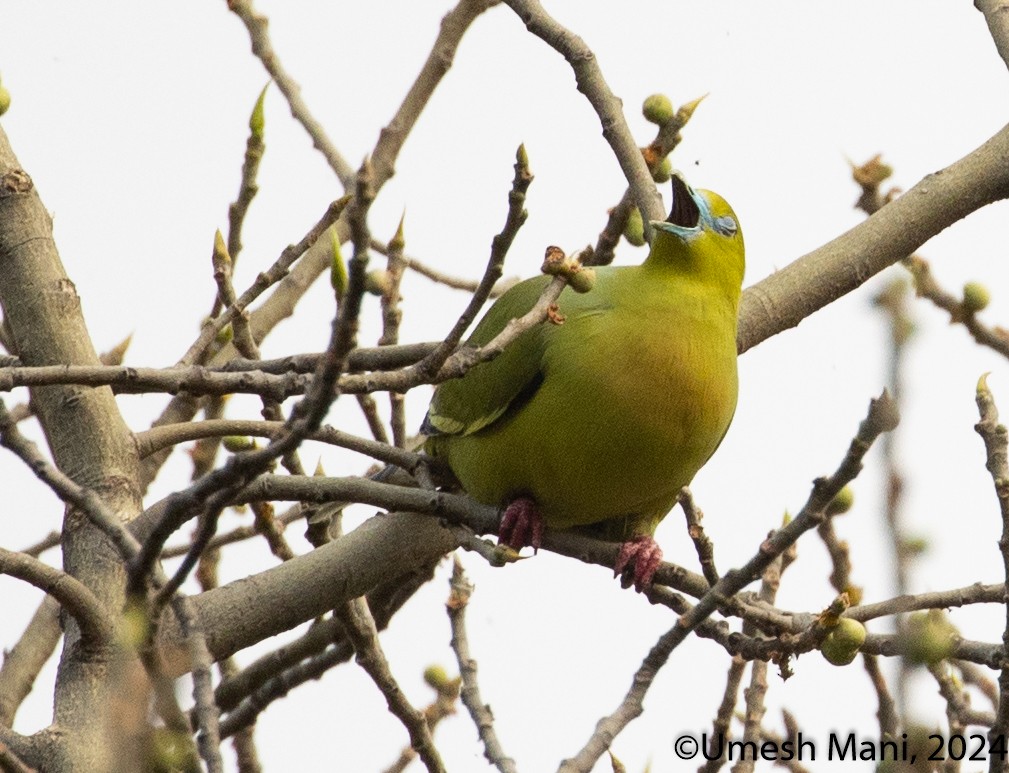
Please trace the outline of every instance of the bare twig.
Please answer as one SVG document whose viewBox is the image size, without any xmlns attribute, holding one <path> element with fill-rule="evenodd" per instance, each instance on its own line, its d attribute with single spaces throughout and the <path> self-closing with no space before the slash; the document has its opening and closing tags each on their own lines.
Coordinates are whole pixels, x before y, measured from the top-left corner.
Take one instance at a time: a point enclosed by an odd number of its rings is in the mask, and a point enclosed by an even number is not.
<svg viewBox="0 0 1009 773">
<path fill-rule="evenodd" d="M 689 535 L 694 544 L 703 574 L 710 585 L 717 583 L 719 576 L 714 561 L 714 545 L 707 536 L 701 523 L 703 519 L 703 512 L 696 506 L 689 488 L 685 486 L 680 492 L 678 499 L 685 516 Z"/>
<path fill-rule="evenodd" d="M 399 332 L 402 316 L 400 287 L 405 265 L 403 254 L 405 243 L 403 228 L 405 219 L 401 217 L 396 233 L 388 243 L 386 275 L 387 285 L 381 297 L 383 330 L 377 345 L 382 346 L 396 345 L 399 341 Z M 393 438 L 393 445 L 399 448 L 404 448 L 406 443 L 406 425 L 404 396 L 397 392 L 389 392 L 390 410 L 390 426 Z"/>
<path fill-rule="evenodd" d="M 992 727 L 995 722 L 995 713 L 991 712 L 977 711 L 971 707 L 969 697 L 954 678 L 949 665 L 945 660 L 938 663 L 929 665 L 928 669 L 937 682 L 940 694 L 947 703 L 947 713 L 952 723 L 958 724 L 961 732 L 965 726 L 972 726 Z M 950 732 L 956 732 L 951 725 Z"/>
<path fill-rule="evenodd" d="M 0 443 L 21 458 L 37 477 L 65 502 L 81 510 L 95 526 L 103 531 L 117 548 L 123 558 L 131 558 L 139 548 L 139 544 L 96 493 L 77 484 L 43 456 L 35 444 L 23 436 L 12 421 L 4 403 L 0 400 Z"/>
<path fill-rule="evenodd" d="M 265 145 L 263 138 L 265 125 L 264 110 L 265 95 L 268 88 L 268 83 L 258 96 L 249 120 L 250 133 L 248 138 L 243 162 L 240 187 L 237 198 L 229 207 L 229 227 L 227 243 L 227 249 L 232 261 L 237 262 L 242 246 L 241 233 L 245 218 L 252 201 L 258 192 L 257 178 L 259 166 L 265 151 Z M 211 316 L 215 316 L 221 309 L 216 302 Z"/>
<path fill-rule="evenodd" d="M 95 648 L 106 647 L 114 643 L 114 629 L 106 611 L 92 592 L 82 583 L 74 577 L 25 554 L 17 553 L 0 548 L 0 573 L 23 580 L 55 598 L 77 622 L 81 631 L 81 641 L 84 646 Z"/>
<path fill-rule="evenodd" d="M 251 0 L 229 0 L 228 6 L 241 20 L 249 32 L 253 53 L 261 62 L 287 101 L 293 116 L 305 129 L 315 146 L 323 155 L 346 189 L 352 186 L 354 171 L 338 151 L 312 114 L 300 95 L 300 87 L 286 71 L 279 60 L 268 34 L 268 19 L 254 9 Z"/>
<path fill-rule="evenodd" d="M 647 166 L 624 118 L 619 99 L 609 89 L 593 53 L 583 40 L 552 18 L 537 0 L 505 0 L 506 4 L 519 16 L 529 31 L 563 55 L 574 71 L 577 87 L 587 98 L 599 117 L 604 137 L 611 147 L 643 216 L 647 234 L 650 220 L 662 220 L 664 216 L 663 206 Z"/>
<path fill-rule="evenodd" d="M 524 223 L 528 214 L 524 207 L 526 193 L 533 179 L 524 145 L 517 150 L 512 186 L 509 195 L 509 205 L 505 225 L 500 233 L 493 238 L 489 260 L 483 276 L 465 309 L 443 342 L 423 360 L 415 366 L 416 371 L 428 379 L 441 369 L 484 304 L 494 286 L 502 274 L 505 257 L 518 231 Z"/>
<path fill-rule="evenodd" d="M 425 716 L 409 704 L 392 675 L 387 662 L 379 646 L 375 624 L 364 597 L 352 601 L 336 612 L 354 646 L 357 661 L 373 680 L 386 699 L 389 709 L 403 724 L 410 736 L 411 745 L 417 752 L 429 771 L 445 771 L 444 766 L 434 744 Z"/>
<path fill-rule="evenodd" d="M 757 660 L 752 663 L 750 685 L 744 692 L 746 707 L 744 718 L 743 743 L 752 742 L 755 746 L 761 736 L 765 711 L 764 701 L 767 690 L 767 662 Z M 795 559 L 795 547 L 794 542 L 786 551 L 778 555 L 764 570 L 759 595 L 761 600 L 770 605 L 774 604 L 779 587 L 782 574 Z M 752 773 L 756 761 L 755 757 L 747 758 L 745 752 L 733 768 L 733 773 Z M 744 626 L 744 633 L 752 632 L 753 626 L 747 622 Z"/>
<path fill-rule="evenodd" d="M 901 596 L 908 591 L 908 577 L 914 555 L 904 527 L 902 512 L 904 480 L 897 456 L 894 434 L 890 433 L 881 440 L 885 480 L 884 513 L 893 561 L 893 576 L 896 592 Z M 874 298 L 874 303 L 886 313 L 889 331 L 888 370 L 888 390 L 899 407 L 903 396 L 903 368 L 907 342 L 915 328 L 907 309 L 907 287 L 903 277 L 889 282 Z M 902 658 L 899 665 L 900 672 L 896 681 L 897 704 L 900 714 L 906 716 L 908 704 L 909 664 Z M 893 623 L 899 632 L 904 626 L 904 619 L 897 614 Z"/>
<path fill-rule="evenodd" d="M 992 478 L 1002 517 L 1002 534 L 998 546 L 1002 554 L 1007 583 L 1009 583 L 1009 453 L 1006 427 L 998 422 L 998 413 L 993 396 L 987 385 L 986 375 L 978 381 L 976 397 L 980 419 L 974 427 L 983 440 L 987 455 L 986 467 Z M 1004 739 L 1009 729 L 1009 658 L 1004 655 L 999 678 L 999 700 L 994 722 L 989 733 L 989 741 L 994 744 L 998 739 Z M 992 773 L 1006 770 L 1007 759 L 991 754 L 989 769 Z M 1009 648 L 1009 591 L 1003 596 L 1003 602 L 1006 606 L 1006 625 L 1003 636 L 1003 648 Z"/>
<path fill-rule="evenodd" d="M 1005 64 L 1009 67 L 1009 13 L 1006 6 L 1005 0 L 975 0 L 974 5 L 984 16 L 997 49 Z"/>
<path fill-rule="evenodd" d="M 485 758 L 502 773 L 514 773 L 517 769 L 513 759 L 508 756 L 501 745 L 495 729 L 493 715 L 481 697 L 477 677 L 477 664 L 470 654 L 465 624 L 465 613 L 472 590 L 457 555 L 454 560 L 450 594 L 447 607 L 452 629 L 451 646 L 456 655 L 462 681 L 461 698 L 475 724 L 484 749 Z"/>
<path fill-rule="evenodd" d="M 848 590 L 851 583 L 850 573 L 852 569 L 847 542 L 839 539 L 833 526 L 833 519 L 828 519 L 819 525 L 817 530 L 826 548 L 831 559 L 832 571 L 829 579 L 833 587 L 839 592 L 844 592 Z"/>
<path fill-rule="evenodd" d="M 344 197 L 331 203 L 321 218 L 298 243 L 289 245 L 267 271 L 258 274 L 253 284 L 230 306 L 224 309 L 222 313 L 206 324 L 197 340 L 182 357 L 178 364 L 187 365 L 200 361 L 219 332 L 266 290 L 284 278 L 292 264 L 306 252 L 331 225 L 336 222 L 350 201 L 350 197 Z"/>
<path fill-rule="evenodd" d="M 455 289 L 471 292 L 475 291 L 479 284 L 479 280 L 466 279 L 450 275 L 436 269 L 415 257 L 404 255 L 402 259 L 405 267 L 436 283 Z M 494 298 L 500 295 L 517 280 L 510 280 L 506 278 L 499 281 L 492 290 L 489 297 Z M 371 249 L 388 257 L 388 246 L 373 238 L 371 244 Z"/>
<path fill-rule="evenodd" d="M 61 604 L 53 597 L 46 594 L 20 638 L 6 653 L 0 668 L 0 726 L 12 727 L 17 710 L 30 692 L 42 668 L 52 655 L 62 635 L 59 619 Z"/>
<path fill-rule="evenodd" d="M 863 652 L 862 657 L 864 667 L 872 683 L 877 696 L 877 717 L 879 725 L 881 739 L 897 739 L 900 735 L 899 731 L 900 723 L 896 707 L 885 678 L 879 666 L 879 661 L 876 655 Z"/>
<path fill-rule="evenodd" d="M 966 304 L 963 297 L 956 297 L 943 289 L 933 275 L 929 263 L 921 257 L 913 255 L 903 261 L 903 264 L 911 274 L 917 295 L 929 299 L 932 303 L 946 311 L 950 316 L 950 321 L 962 324 L 977 343 L 990 348 L 1005 357 L 1009 358 L 1009 332 L 999 326 L 991 327 L 986 325 L 977 318 L 975 309 Z"/>
<path fill-rule="evenodd" d="M 712 734 L 706 757 L 706 762 L 698 769 L 700 773 L 716 773 L 723 767 L 725 760 L 725 744 L 730 737 L 729 733 L 732 719 L 738 699 L 739 688 L 746 669 L 747 661 L 738 655 L 732 657 L 727 674 L 726 682 L 722 698 L 713 723 Z M 714 756 L 717 749 L 721 749 L 723 753 L 719 757 Z"/>
<path fill-rule="evenodd" d="M 243 436 L 271 437 L 283 428 L 283 422 L 231 419 L 216 419 L 199 422 L 194 422 L 156 427 L 137 434 L 136 439 L 141 457 L 179 443 L 210 437 Z M 308 439 L 348 449 L 412 472 L 422 460 L 422 456 L 414 452 L 395 448 L 382 443 L 359 437 L 325 425 L 309 435 Z"/>
</svg>

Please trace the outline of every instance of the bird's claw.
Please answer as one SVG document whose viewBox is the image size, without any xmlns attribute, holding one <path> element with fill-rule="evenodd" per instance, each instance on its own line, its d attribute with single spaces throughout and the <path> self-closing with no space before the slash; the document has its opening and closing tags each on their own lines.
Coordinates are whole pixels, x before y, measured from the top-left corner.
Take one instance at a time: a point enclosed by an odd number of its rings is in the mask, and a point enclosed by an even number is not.
<svg viewBox="0 0 1009 773">
<path fill-rule="evenodd" d="M 504 511 L 499 528 L 499 543 L 504 544 L 515 550 L 519 550 L 526 545 L 531 545 L 536 552 L 541 545 L 544 527 L 543 520 L 535 501 L 528 497 L 518 497 L 510 502 Z"/>
<path fill-rule="evenodd" d="M 625 589 L 633 583 L 636 591 L 643 592 L 650 588 L 655 573 L 662 561 L 663 554 L 661 549 L 652 537 L 647 535 L 641 535 L 626 541 L 621 545 L 614 568 L 614 576 L 620 576 L 622 585 Z"/>
</svg>

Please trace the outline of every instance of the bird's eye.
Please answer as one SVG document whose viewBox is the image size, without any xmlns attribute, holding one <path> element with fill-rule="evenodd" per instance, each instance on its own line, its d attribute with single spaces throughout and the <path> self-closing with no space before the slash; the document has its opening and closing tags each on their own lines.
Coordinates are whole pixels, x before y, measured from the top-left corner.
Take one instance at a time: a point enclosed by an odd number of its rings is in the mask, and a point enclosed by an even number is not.
<svg viewBox="0 0 1009 773">
<path fill-rule="evenodd" d="M 714 230 L 718 233 L 725 236 L 730 237 L 734 236 L 738 229 L 737 221 L 732 217 L 727 215 L 715 218 L 712 224 Z"/>
</svg>

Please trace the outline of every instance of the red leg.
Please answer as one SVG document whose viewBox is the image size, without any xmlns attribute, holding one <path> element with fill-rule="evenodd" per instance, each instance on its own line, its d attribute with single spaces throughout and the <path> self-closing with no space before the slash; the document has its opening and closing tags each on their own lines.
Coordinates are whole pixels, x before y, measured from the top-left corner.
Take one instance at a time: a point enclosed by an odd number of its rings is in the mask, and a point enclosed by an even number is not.
<svg viewBox="0 0 1009 773">
<path fill-rule="evenodd" d="M 504 511 L 499 528 L 499 542 L 517 550 L 527 545 L 531 545 L 536 551 L 540 547 L 543 534 L 544 524 L 535 501 L 528 497 L 518 497 L 510 502 Z"/>
<path fill-rule="evenodd" d="M 624 575 L 622 582 L 623 586 L 627 587 L 633 582 L 636 591 L 641 592 L 648 589 L 651 585 L 654 574 L 661 563 L 663 554 L 661 549 L 651 536 L 641 535 L 626 541 L 622 544 L 614 568 L 615 576 Z M 625 574 L 626 569 L 631 570 Z"/>
</svg>

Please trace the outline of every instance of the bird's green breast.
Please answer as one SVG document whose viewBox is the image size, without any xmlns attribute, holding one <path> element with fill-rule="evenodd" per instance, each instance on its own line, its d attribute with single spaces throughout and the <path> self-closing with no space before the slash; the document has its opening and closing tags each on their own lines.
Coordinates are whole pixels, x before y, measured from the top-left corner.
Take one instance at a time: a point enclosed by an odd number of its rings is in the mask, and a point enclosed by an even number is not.
<svg viewBox="0 0 1009 773">
<path fill-rule="evenodd" d="M 735 302 L 692 282 L 641 267 L 602 268 L 595 289 L 583 296 L 566 290 L 559 305 L 566 322 L 544 327 L 537 338 L 526 342 L 524 356 L 539 358 L 538 387 L 509 408 L 498 420 L 471 434 L 431 438 L 428 449 L 445 458 L 468 492 L 480 501 L 497 506 L 518 495 L 533 496 L 547 525 L 562 529 L 616 518 L 617 532 L 649 533 L 674 503 L 679 489 L 688 483 L 718 446 L 734 414 L 737 391 Z"/>
</svg>

